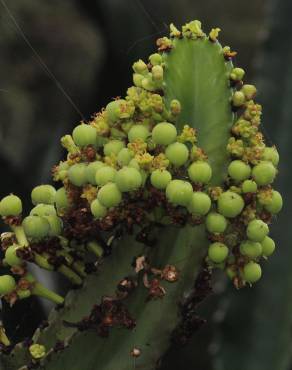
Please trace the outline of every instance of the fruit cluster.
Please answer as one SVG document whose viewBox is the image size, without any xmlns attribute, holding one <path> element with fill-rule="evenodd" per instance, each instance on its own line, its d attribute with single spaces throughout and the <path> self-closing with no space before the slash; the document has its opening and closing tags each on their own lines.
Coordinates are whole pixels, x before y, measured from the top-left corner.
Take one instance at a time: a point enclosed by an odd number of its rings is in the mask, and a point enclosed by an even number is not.
<svg viewBox="0 0 292 370">
<path fill-rule="evenodd" d="M 107 243 L 103 243 L 103 234 L 109 240 L 119 228 L 134 231 L 157 222 L 161 225 L 174 224 L 180 226 L 205 224 L 207 235 L 210 241 L 207 260 L 211 266 L 224 269 L 237 287 L 256 282 L 261 276 L 260 258 L 266 258 L 274 252 L 275 244 L 268 234 L 271 217 L 279 212 L 282 206 L 282 196 L 270 187 L 276 176 L 279 157 L 276 147 L 266 147 L 260 130 L 261 106 L 253 101 L 256 91 L 255 86 L 243 84 L 244 71 L 240 68 L 233 68 L 230 74 L 230 87 L 234 90 L 231 105 L 236 117 L 226 151 L 231 155 L 225 183 L 220 186 L 212 186 L 212 168 L 204 151 L 198 144 L 200 133 L 187 122 L 180 131 L 176 124 L 183 107 L 183 102 L 173 99 L 168 105 L 164 99 L 165 57 L 171 50 L 175 39 L 185 38 L 198 39 L 207 37 L 201 29 L 200 22 L 194 21 L 184 26 L 181 32 L 171 24 L 171 38 L 158 39 L 158 52 L 150 56 L 147 63 L 141 60 L 134 63 L 133 86 L 128 89 L 125 99 L 118 98 L 112 101 L 88 123 L 82 122 L 75 127 L 71 135 L 65 135 L 60 141 L 68 153 L 67 158 L 53 168 L 53 179 L 63 185 L 56 190 L 52 185 L 41 185 L 34 188 L 30 196 L 34 206 L 27 217 L 22 217 L 22 202 L 16 195 L 9 195 L 0 201 L 0 214 L 12 230 L 2 235 L 2 264 L 10 272 L 0 277 L 0 294 L 12 304 L 19 299 L 35 294 L 47 297 L 57 303 L 63 303 L 63 298 L 41 286 L 28 271 L 27 264 L 34 263 L 43 268 L 60 272 L 76 285 L 80 285 L 83 279 L 94 267 L 87 256 L 89 252 L 99 258 L 107 251 Z M 209 42 L 216 43 L 219 29 L 213 29 L 208 36 Z M 234 54 L 226 46 L 222 51 L 222 58 L 231 58 Z"/>
</svg>

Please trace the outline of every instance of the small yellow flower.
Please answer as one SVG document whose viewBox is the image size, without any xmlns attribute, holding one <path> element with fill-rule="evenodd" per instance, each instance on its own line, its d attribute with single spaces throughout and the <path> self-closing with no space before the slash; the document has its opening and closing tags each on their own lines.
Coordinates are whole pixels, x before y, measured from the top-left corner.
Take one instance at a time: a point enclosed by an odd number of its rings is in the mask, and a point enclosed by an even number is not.
<svg viewBox="0 0 292 370">
<path fill-rule="evenodd" d="M 182 27 L 182 32 L 185 37 L 188 37 L 194 39 L 202 37 L 205 35 L 201 27 L 201 22 L 197 20 L 195 20 L 188 23 Z"/>
<path fill-rule="evenodd" d="M 107 121 L 106 115 L 106 111 L 104 111 L 102 112 L 97 114 L 91 122 L 90 124 L 95 128 L 96 128 L 98 136 L 99 135 L 104 136 L 108 134 L 110 129 L 109 125 Z"/>
<path fill-rule="evenodd" d="M 242 140 L 236 140 L 235 138 L 231 137 L 228 142 L 227 149 L 228 152 L 233 155 L 238 157 L 242 157 L 244 153 L 245 149 L 244 148 L 244 144 Z"/>
<path fill-rule="evenodd" d="M 196 130 L 188 125 L 184 125 L 183 129 L 181 133 L 182 134 L 177 137 L 177 141 L 182 142 L 182 143 L 189 142 L 193 144 L 197 141 L 196 132 Z"/>
<path fill-rule="evenodd" d="M 263 188 L 258 190 L 257 195 L 257 199 L 258 199 L 260 204 L 264 205 L 268 205 L 272 200 L 273 191 L 272 187 L 265 187 Z"/>
<path fill-rule="evenodd" d="M 91 185 L 87 185 L 83 187 L 83 191 L 81 197 L 81 198 L 85 198 L 90 204 L 95 198 L 96 200 L 97 194 L 97 188 Z"/>
<path fill-rule="evenodd" d="M 80 150 L 76 144 L 75 144 L 73 139 L 71 135 L 66 135 L 61 138 L 61 145 L 71 154 L 75 154 L 80 153 Z"/>
<path fill-rule="evenodd" d="M 147 148 L 147 143 L 140 139 L 138 139 L 128 144 L 127 147 L 135 154 L 140 154 L 145 152 Z"/>
<path fill-rule="evenodd" d="M 110 156 L 105 156 L 104 158 L 104 162 L 105 164 L 114 168 L 116 168 L 117 164 L 117 156 L 113 153 L 112 152 Z"/>
<path fill-rule="evenodd" d="M 160 153 L 160 154 L 154 157 L 152 163 L 151 167 L 152 171 L 157 170 L 155 169 L 159 169 L 161 170 L 166 169 L 169 165 L 169 161 L 164 153 Z"/>
<path fill-rule="evenodd" d="M 136 154 L 135 158 L 137 161 L 140 167 L 144 169 L 148 169 L 150 168 L 154 157 L 148 153 L 146 152 L 144 153 L 142 153 Z"/>
<path fill-rule="evenodd" d="M 44 357 L 46 353 L 46 351 L 45 346 L 38 344 L 34 344 L 29 347 L 29 351 L 31 355 L 34 359 L 40 359 Z"/>
<path fill-rule="evenodd" d="M 180 32 L 172 22 L 170 25 L 170 36 L 173 37 L 178 37 L 178 39 L 181 35 L 181 30 Z"/>
<path fill-rule="evenodd" d="M 219 33 L 221 30 L 220 28 L 212 28 L 209 34 L 209 36 L 210 40 L 215 41 L 213 42 L 217 41 L 217 40 Z"/>
<path fill-rule="evenodd" d="M 210 196 L 213 200 L 218 200 L 219 196 L 223 193 L 223 189 L 222 188 L 218 186 L 219 187 L 210 187 L 208 191 Z"/>
<path fill-rule="evenodd" d="M 223 51 L 224 57 L 229 58 L 235 57 L 237 54 L 237 52 L 235 51 L 231 51 L 231 48 L 229 46 L 225 46 L 223 49 Z"/>
</svg>

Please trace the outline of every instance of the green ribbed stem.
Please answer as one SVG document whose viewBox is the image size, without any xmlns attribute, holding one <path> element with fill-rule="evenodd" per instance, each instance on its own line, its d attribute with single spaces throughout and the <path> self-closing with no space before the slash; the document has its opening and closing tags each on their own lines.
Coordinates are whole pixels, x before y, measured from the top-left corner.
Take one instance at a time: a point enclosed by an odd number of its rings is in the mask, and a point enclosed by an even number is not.
<svg viewBox="0 0 292 370">
<path fill-rule="evenodd" d="M 104 370 L 128 370 L 134 368 L 134 360 L 130 353 L 135 346 L 141 350 L 141 356 L 136 359 L 135 369 L 144 370 L 155 370 L 159 360 L 169 346 L 171 334 L 180 322 L 178 304 L 192 288 L 205 256 L 209 242 L 206 237 L 205 228 L 201 226 L 178 228 L 167 226 L 158 230 L 155 236 L 158 241 L 154 248 L 148 248 L 136 241 L 134 236 L 124 236 L 118 243 L 114 242 L 112 255 L 105 258 L 101 266 L 101 271 L 86 278 L 82 289 L 69 293 L 65 301 L 65 307 L 57 313 L 53 312 L 49 318 L 50 326 L 43 331 L 38 331 L 33 338 L 35 342 L 45 345 L 49 350 L 60 340 L 70 341 L 69 347 L 43 360 L 43 370 L 89 370 L 93 369 Z M 183 107 L 178 123 L 179 130 L 186 124 L 198 129 L 199 145 L 206 151 L 213 170 L 212 185 L 221 185 L 226 175 L 227 159 L 226 145 L 230 136 L 230 130 L 233 120 L 233 115 L 230 103 L 232 91 L 229 86 L 229 72 L 232 64 L 225 61 L 221 46 L 205 38 L 196 40 L 184 39 L 175 40 L 173 49 L 164 56 L 165 65 L 164 90 L 164 99 L 168 105 L 172 99 L 178 99 Z M 95 330 L 83 332 L 79 332 L 74 328 L 64 326 L 64 321 L 77 322 L 88 315 L 94 304 L 99 304 L 104 296 L 115 295 L 117 284 L 127 276 L 135 274 L 132 264 L 134 256 L 146 255 L 154 267 L 162 268 L 168 264 L 173 265 L 180 271 L 179 279 L 176 283 L 161 282 L 167 293 L 162 299 L 147 301 L 149 291 L 140 280 L 139 286 L 124 303 L 137 324 L 132 331 L 122 328 L 114 328 L 107 339 L 99 337 Z M 16 361 L 6 363 L 8 370 L 14 370 L 28 362 L 27 348 L 19 348 L 14 351 Z M 95 243 L 89 243 L 86 247 L 98 257 L 102 255 L 100 246 Z"/>
</svg>

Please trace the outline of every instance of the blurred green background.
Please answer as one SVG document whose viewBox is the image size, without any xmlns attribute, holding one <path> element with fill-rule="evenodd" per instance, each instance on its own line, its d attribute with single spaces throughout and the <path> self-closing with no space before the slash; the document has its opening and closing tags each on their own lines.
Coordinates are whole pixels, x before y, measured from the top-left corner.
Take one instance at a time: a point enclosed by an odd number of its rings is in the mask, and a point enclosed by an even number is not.
<svg viewBox="0 0 292 370">
<path fill-rule="evenodd" d="M 194 336 L 191 342 L 184 348 L 171 348 L 162 361 L 162 370 L 182 369 L 187 370 L 292 370 L 292 244 L 292 206 L 291 202 L 292 177 L 290 173 L 292 153 L 292 62 L 291 0 L 200 1 L 192 0 L 53 0 L 49 2 L 37 0 L 6 0 L 10 10 L 10 15 L 1 0 L 0 5 L 0 164 L 1 168 L 0 197 L 12 191 L 20 195 L 28 205 L 31 188 L 39 183 L 50 181 L 50 168 L 63 156 L 59 138 L 64 134 L 70 132 L 80 119 L 79 110 L 86 119 L 99 110 L 113 97 L 122 95 L 131 83 L 131 64 L 138 58 L 146 58 L 154 49 L 155 40 L 160 34 L 167 33 L 167 26 L 171 21 L 179 25 L 191 19 L 201 19 L 205 31 L 218 25 L 222 30 L 220 41 L 239 52 L 235 63 L 247 71 L 246 81 L 257 84 L 259 90 L 258 101 L 264 105 L 264 127 L 267 143 L 277 145 L 281 158 L 280 172 L 277 185 L 284 197 L 285 206 L 281 214 L 272 227 L 272 234 L 278 245 L 277 251 L 264 267 L 264 277 L 254 288 L 237 291 L 220 275 L 214 283 L 214 294 L 201 306 L 200 313 L 208 321 Z M 9 333 L 19 340 L 31 332 L 43 317 L 42 308 L 34 300 L 12 310 L 3 307 L 3 320 L 9 321 Z M 15 25 L 15 19 L 31 44 L 76 105 L 76 110 L 41 65 L 31 49 L 24 41 L 20 31 Z M 29 309 L 28 314 L 23 318 L 24 309 Z"/>
</svg>

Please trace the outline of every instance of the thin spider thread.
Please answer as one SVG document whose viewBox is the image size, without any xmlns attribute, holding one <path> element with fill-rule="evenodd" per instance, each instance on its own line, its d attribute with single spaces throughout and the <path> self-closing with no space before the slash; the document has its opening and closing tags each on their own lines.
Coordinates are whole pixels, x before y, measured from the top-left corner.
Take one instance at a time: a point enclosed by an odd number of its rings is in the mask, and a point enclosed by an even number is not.
<svg viewBox="0 0 292 370">
<path fill-rule="evenodd" d="M 39 64 L 47 74 L 52 80 L 71 105 L 81 118 L 82 120 L 86 120 L 83 114 L 78 107 L 74 102 L 70 96 L 66 91 L 60 82 L 49 68 L 45 62 L 30 42 L 21 27 L 12 13 L 5 0 L 0 0 L 6 12 L 13 23 L 16 29 L 17 30 L 24 41 L 31 50 L 33 53 L 35 58 Z"/>
<path fill-rule="evenodd" d="M 155 23 L 154 19 L 147 10 L 141 1 L 142 0 L 135 0 L 136 4 L 137 4 L 148 19 L 151 23 L 154 28 L 155 28 L 157 32 L 160 32 L 160 30 L 156 23 Z"/>
</svg>

